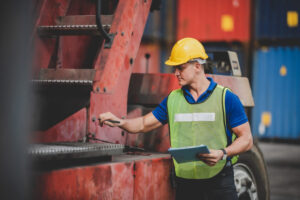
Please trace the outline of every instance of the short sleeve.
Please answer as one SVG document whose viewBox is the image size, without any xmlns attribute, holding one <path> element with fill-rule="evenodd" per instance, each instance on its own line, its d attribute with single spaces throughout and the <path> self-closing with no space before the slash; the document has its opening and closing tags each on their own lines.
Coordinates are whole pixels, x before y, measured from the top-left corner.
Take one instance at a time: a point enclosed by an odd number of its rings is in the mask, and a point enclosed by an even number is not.
<svg viewBox="0 0 300 200">
<path fill-rule="evenodd" d="M 226 118 L 228 125 L 232 128 L 236 127 L 245 123 L 248 122 L 248 118 L 247 117 L 243 106 L 238 96 L 231 92 L 232 91 L 227 90 L 225 97 L 225 102 Z"/>
<path fill-rule="evenodd" d="M 159 121 L 163 124 L 164 124 L 168 123 L 168 119 L 167 106 L 167 101 L 168 97 L 166 97 L 152 112 L 153 114 L 157 119 Z"/>
</svg>

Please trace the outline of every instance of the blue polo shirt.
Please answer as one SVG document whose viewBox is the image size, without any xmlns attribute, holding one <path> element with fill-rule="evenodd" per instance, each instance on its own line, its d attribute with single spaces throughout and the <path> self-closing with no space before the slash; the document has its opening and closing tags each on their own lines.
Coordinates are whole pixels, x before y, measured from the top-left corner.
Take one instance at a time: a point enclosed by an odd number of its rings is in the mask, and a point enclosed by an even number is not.
<svg viewBox="0 0 300 200">
<path fill-rule="evenodd" d="M 227 127 L 226 128 L 227 135 L 229 140 L 229 144 L 231 143 L 232 133 L 231 135 L 230 129 L 236 127 L 245 123 L 249 121 L 245 113 L 244 108 L 237 95 L 228 90 L 225 95 L 225 106 Z M 195 101 L 195 100 L 191 94 L 186 86 L 183 86 L 182 89 L 184 91 L 184 95 L 187 101 L 192 104 L 195 103 L 200 103 L 206 100 L 210 95 L 213 91 L 216 85 L 216 81 L 215 83 L 212 78 L 208 77 L 207 78 L 210 82 L 210 84 L 207 90 Z M 169 97 L 166 97 L 152 112 L 155 117 L 163 124 L 164 124 L 168 123 L 167 102 L 167 98 Z"/>
</svg>

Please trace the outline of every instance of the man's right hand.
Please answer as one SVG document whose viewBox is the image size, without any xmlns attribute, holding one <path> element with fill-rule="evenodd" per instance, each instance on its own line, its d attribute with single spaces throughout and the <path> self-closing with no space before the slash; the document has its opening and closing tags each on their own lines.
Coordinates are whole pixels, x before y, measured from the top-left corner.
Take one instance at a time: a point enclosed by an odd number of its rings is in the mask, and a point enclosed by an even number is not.
<svg viewBox="0 0 300 200">
<path fill-rule="evenodd" d="M 107 125 L 111 127 L 119 127 L 126 131 L 130 133 L 144 133 L 150 131 L 154 129 L 162 126 L 164 124 L 161 124 L 151 112 L 144 116 L 139 117 L 130 119 L 121 119 L 117 117 L 113 114 L 109 112 L 99 114 L 99 118 L 98 118 L 100 126 Z"/>
<path fill-rule="evenodd" d="M 109 126 L 112 127 L 118 127 L 122 126 L 125 122 L 125 120 L 123 120 L 117 117 L 113 114 L 111 112 L 108 112 L 100 114 L 98 118 L 99 121 L 99 125 L 102 127 L 104 124 Z"/>
</svg>

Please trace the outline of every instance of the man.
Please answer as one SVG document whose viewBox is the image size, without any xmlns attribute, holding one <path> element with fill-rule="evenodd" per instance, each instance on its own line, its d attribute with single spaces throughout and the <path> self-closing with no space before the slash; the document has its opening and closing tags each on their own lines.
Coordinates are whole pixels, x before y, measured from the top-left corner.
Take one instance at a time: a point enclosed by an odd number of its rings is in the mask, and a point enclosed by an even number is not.
<svg viewBox="0 0 300 200">
<path fill-rule="evenodd" d="M 209 146 L 210 154 L 198 154 L 199 161 L 179 164 L 174 160 L 174 164 L 176 175 L 176 199 L 194 199 L 233 200 L 238 199 L 234 184 L 232 163 L 235 156 L 250 149 L 253 145 L 252 136 L 249 124 L 242 105 L 238 97 L 229 90 L 215 83 L 212 78 L 207 78 L 204 73 L 204 69 L 203 65 L 208 57 L 202 44 L 194 38 L 184 38 L 176 43 L 173 48 L 169 59 L 164 64 L 174 67 L 176 76 L 182 88 L 171 92 L 161 103 L 155 110 L 145 116 L 133 119 L 121 119 L 108 112 L 99 115 L 100 125 L 106 124 L 113 127 L 117 126 L 131 133 L 147 132 L 159 127 L 169 122 L 171 146 L 174 147 L 193 146 L 203 144 Z M 113 123 L 108 120 L 116 120 L 121 123 Z"/>
</svg>

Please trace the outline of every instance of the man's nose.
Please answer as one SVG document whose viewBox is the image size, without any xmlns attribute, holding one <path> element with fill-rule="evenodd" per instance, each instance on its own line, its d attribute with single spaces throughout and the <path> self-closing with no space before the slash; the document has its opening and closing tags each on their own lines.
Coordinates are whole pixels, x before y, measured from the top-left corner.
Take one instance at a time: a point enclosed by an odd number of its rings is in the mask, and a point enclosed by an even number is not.
<svg viewBox="0 0 300 200">
<path fill-rule="evenodd" d="M 174 76 L 178 76 L 180 73 L 178 68 L 175 68 L 174 74 L 176 75 Z"/>
</svg>

